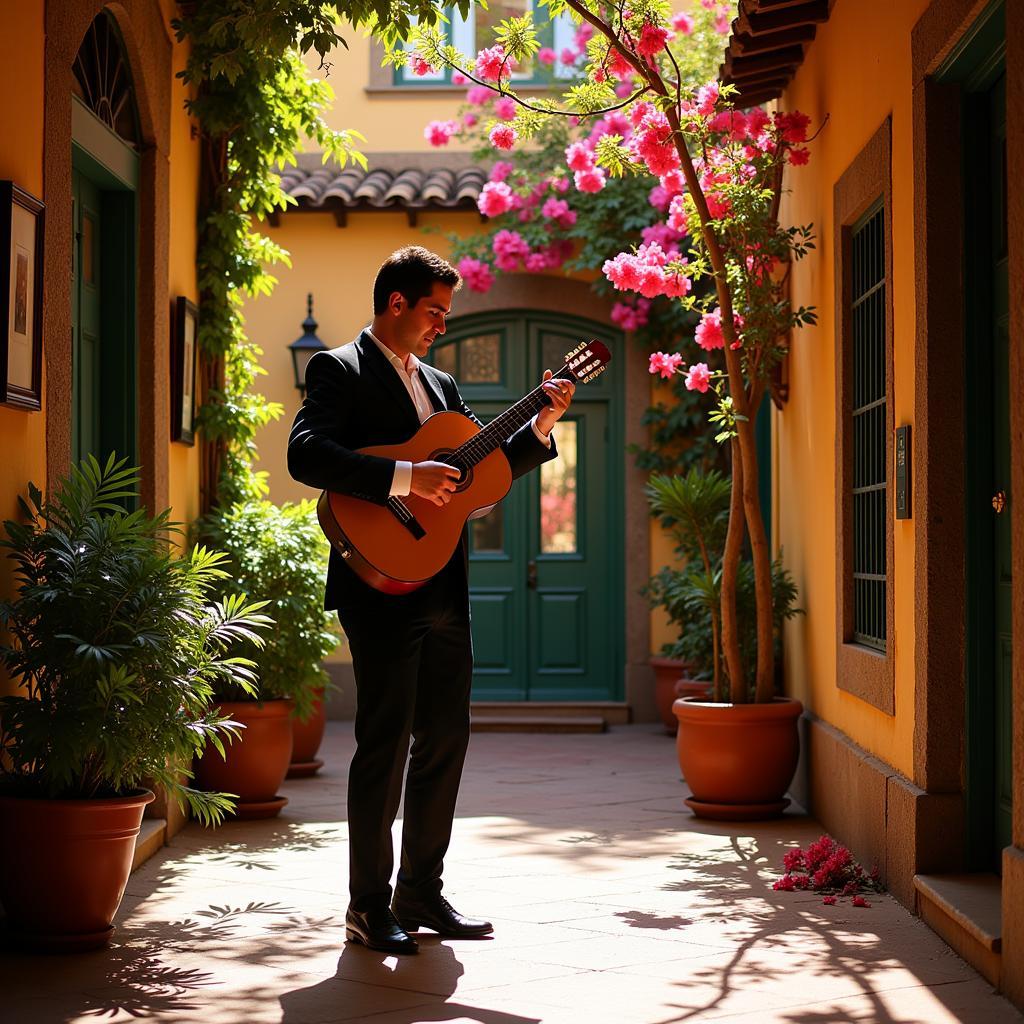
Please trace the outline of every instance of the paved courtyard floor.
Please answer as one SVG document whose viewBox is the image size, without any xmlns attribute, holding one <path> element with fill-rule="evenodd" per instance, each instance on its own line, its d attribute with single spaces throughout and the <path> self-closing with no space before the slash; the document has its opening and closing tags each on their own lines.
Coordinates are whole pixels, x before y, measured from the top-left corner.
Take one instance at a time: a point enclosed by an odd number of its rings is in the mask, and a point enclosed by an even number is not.
<svg viewBox="0 0 1024 1024">
<path fill-rule="evenodd" d="M 331 1022 L 501 1024 L 664 1024 L 687 1021 L 924 1024 L 958 1021 L 994 1023 L 1024 1019 L 922 923 L 886 895 L 872 897 L 870 909 L 825 905 L 813 894 L 772 892 L 785 848 L 817 839 L 821 828 L 805 815 L 788 814 L 777 822 L 727 827 L 698 821 L 685 809 L 673 743 L 652 726 L 618 727 L 603 735 L 478 734 L 473 737 L 446 874 L 446 893 L 458 909 L 494 920 L 494 937 L 477 941 L 440 940 L 426 932 L 419 956 L 398 958 L 343 944 L 346 885 L 345 775 L 353 741 L 349 725 L 331 722 L 320 777 L 284 784 L 290 804 L 276 820 L 230 824 L 212 832 L 192 824 L 131 877 L 111 949 L 77 956 L 5 955 L 0 966 L 0 1019 L 6 1024 L 151 1021 L 214 1024 L 327 1024 Z"/>
</svg>

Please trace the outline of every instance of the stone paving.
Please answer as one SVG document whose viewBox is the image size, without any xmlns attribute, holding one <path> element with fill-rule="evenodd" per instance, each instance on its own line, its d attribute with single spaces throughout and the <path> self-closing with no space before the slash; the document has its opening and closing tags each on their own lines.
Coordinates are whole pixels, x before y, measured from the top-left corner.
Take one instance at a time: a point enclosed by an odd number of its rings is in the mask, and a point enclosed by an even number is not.
<svg viewBox="0 0 1024 1024">
<path fill-rule="evenodd" d="M 0 1020 L 8 1024 L 138 1020 L 222 1024 L 329 1024 L 333 1022 L 492 1024 L 650 1024 L 713 1020 L 748 1022 L 930 1024 L 953 1021 L 996 1023 L 1024 1019 L 922 923 L 886 895 L 872 896 L 870 909 L 822 905 L 819 896 L 771 891 L 786 846 L 806 845 L 821 833 L 814 820 L 794 812 L 775 822 L 724 826 L 698 821 L 685 809 L 673 743 L 652 726 L 618 727 L 603 735 L 474 735 L 446 872 L 446 895 L 465 913 L 487 915 L 496 923 L 492 939 L 447 941 L 426 933 L 419 956 L 395 958 L 343 943 L 346 879 L 345 775 L 353 741 L 349 724 L 330 723 L 321 776 L 284 784 L 290 803 L 275 821 L 232 823 L 212 832 L 192 824 L 131 877 L 109 950 L 73 956 L 5 955 L 0 966 Z"/>
</svg>

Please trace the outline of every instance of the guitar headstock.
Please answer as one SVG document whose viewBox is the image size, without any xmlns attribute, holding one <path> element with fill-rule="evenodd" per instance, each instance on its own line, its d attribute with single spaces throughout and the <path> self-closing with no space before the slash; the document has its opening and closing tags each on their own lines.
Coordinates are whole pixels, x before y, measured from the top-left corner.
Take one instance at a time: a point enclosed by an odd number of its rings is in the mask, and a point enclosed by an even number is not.
<svg viewBox="0 0 1024 1024">
<path fill-rule="evenodd" d="M 611 354 L 605 343 L 595 340 L 579 344 L 565 356 L 565 367 L 579 383 L 589 383 L 601 374 L 607 367 L 611 359 Z"/>
</svg>

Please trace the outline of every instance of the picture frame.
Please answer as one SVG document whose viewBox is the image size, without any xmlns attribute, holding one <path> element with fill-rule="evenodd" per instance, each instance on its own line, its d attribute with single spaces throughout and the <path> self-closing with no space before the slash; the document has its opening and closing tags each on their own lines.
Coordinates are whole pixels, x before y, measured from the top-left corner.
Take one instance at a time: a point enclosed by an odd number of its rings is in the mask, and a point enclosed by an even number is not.
<svg viewBox="0 0 1024 1024">
<path fill-rule="evenodd" d="M 0 403 L 28 411 L 39 411 L 42 406 L 42 344 L 44 203 L 8 179 L 0 182 L 0 323 L 3 332 L 0 336 Z"/>
<path fill-rule="evenodd" d="M 194 445 L 195 390 L 196 378 L 196 360 L 198 325 L 198 310 L 195 304 L 182 295 L 175 299 L 171 351 L 171 441 L 190 446 Z"/>
</svg>

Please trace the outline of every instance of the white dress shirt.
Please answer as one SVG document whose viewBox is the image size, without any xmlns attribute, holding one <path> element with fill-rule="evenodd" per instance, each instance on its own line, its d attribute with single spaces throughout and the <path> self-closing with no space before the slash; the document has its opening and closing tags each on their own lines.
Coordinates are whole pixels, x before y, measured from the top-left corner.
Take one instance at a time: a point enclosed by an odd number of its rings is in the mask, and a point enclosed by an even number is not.
<svg viewBox="0 0 1024 1024">
<path fill-rule="evenodd" d="M 433 406 L 419 374 L 419 361 L 415 355 L 410 353 L 407 358 L 407 364 L 395 353 L 380 341 L 368 327 L 365 332 L 375 343 L 395 370 L 410 396 L 421 424 L 436 411 Z M 412 462 L 397 460 L 389 496 L 406 496 L 411 492 Z M 543 433 L 537 425 L 537 419 L 535 415 L 531 421 L 532 429 L 540 442 L 550 449 L 551 441 L 550 436 Z M 493 505 L 479 511 L 472 518 L 477 518 L 485 514 Z"/>
</svg>

